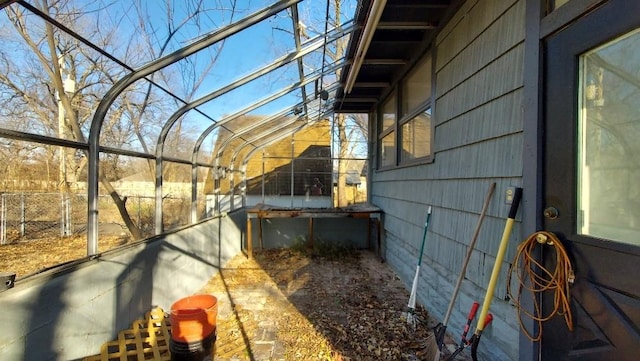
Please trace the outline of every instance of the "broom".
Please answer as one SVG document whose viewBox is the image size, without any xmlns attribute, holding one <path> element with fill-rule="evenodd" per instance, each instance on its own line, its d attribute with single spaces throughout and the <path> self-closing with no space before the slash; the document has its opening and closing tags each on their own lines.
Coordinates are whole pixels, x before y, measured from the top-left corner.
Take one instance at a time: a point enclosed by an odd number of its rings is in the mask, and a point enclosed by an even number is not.
<svg viewBox="0 0 640 361">
<path fill-rule="evenodd" d="M 429 206 L 427 213 L 422 240 L 422 242 L 417 264 L 416 271 L 413 281 L 412 288 L 408 304 L 407 317 L 407 323 L 415 328 L 417 320 L 415 315 L 415 311 L 416 297 L 419 277 L 421 262 L 425 244 L 427 232 L 431 214 L 431 206 Z"/>
<path fill-rule="evenodd" d="M 465 277 L 467 267 L 475 246 L 483 220 L 491 199 L 496 187 L 496 183 L 492 183 L 486 196 L 474 233 L 470 242 L 468 250 L 455 286 L 453 294 L 448 306 L 443 322 L 437 325 L 433 329 L 433 334 L 429 335 L 426 341 L 425 360 L 432 361 L 430 360 L 439 361 L 441 357 L 441 353 L 448 322 L 452 312 L 454 304 L 460 289 L 462 281 Z"/>
</svg>

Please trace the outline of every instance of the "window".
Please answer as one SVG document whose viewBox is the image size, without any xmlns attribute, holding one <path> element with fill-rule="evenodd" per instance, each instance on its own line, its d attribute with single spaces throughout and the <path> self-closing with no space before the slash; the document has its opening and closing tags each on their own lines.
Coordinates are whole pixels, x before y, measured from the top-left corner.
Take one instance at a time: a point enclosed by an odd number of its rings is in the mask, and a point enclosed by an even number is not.
<svg viewBox="0 0 640 361">
<path fill-rule="evenodd" d="M 395 135 L 396 134 L 395 130 L 397 115 L 397 97 L 395 92 L 393 92 L 382 105 L 380 109 L 381 116 L 380 119 L 380 129 L 382 130 L 379 135 L 379 141 L 380 145 L 379 154 L 379 167 L 387 167 L 396 165 L 396 155 L 395 146 L 396 142 Z"/>
<path fill-rule="evenodd" d="M 640 29 L 636 29 L 595 49 L 582 54 L 579 59 L 580 69 L 578 125 L 578 197 L 577 230 L 579 234 L 636 245 L 640 245 L 640 195 L 636 186 L 640 170 L 639 146 L 637 140 L 640 135 L 640 106 L 637 100 L 640 95 L 640 90 L 633 74 L 637 72 L 637 60 L 640 53 Z"/>
<path fill-rule="evenodd" d="M 402 95 L 402 118 L 414 112 L 431 98 L 431 57 L 429 53 L 419 61 L 409 73 L 407 77 L 403 80 Z"/>
<path fill-rule="evenodd" d="M 381 111 L 382 115 L 381 120 L 382 118 L 382 125 L 380 128 L 383 132 L 387 131 L 394 127 L 397 117 L 397 98 L 395 92 L 389 96 L 383 105 Z"/>
<path fill-rule="evenodd" d="M 395 165 L 395 142 L 394 131 L 381 139 L 380 163 L 380 167 L 384 167 L 391 166 Z"/>
<path fill-rule="evenodd" d="M 427 53 L 413 68 L 402 82 L 401 104 L 402 112 L 402 116 L 399 122 L 401 131 L 399 135 L 401 148 L 400 153 L 400 160 L 401 164 L 420 159 L 427 159 L 431 154 L 431 135 L 432 131 L 431 114 L 431 72 L 432 66 L 431 54 Z"/>
<path fill-rule="evenodd" d="M 431 133 L 431 108 L 428 108 L 412 118 L 407 122 L 402 125 L 402 133 L 401 131 L 402 142 L 401 163 L 415 159 L 429 156 L 431 147 L 430 135 Z"/>
<path fill-rule="evenodd" d="M 547 14 L 569 2 L 569 0 L 547 0 Z"/>
<path fill-rule="evenodd" d="M 380 117 L 378 138 L 379 144 L 379 166 L 382 168 L 396 166 L 398 161 L 400 165 L 422 161 L 430 160 L 432 139 L 432 111 L 431 98 L 432 60 L 431 53 L 427 52 L 412 68 L 399 83 L 399 89 L 392 92 L 382 104 L 379 110 Z"/>
</svg>

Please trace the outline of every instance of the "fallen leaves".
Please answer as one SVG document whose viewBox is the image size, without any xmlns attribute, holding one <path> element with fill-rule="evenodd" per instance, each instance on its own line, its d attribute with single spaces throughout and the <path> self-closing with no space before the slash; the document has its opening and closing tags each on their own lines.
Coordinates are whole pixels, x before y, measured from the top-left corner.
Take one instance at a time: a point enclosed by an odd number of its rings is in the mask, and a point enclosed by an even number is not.
<svg viewBox="0 0 640 361">
<path fill-rule="evenodd" d="M 283 360 L 303 359 L 308 360 L 346 361 L 357 360 L 418 360 L 427 346 L 425 341 L 432 331 L 425 322 L 419 323 L 415 329 L 409 327 L 403 314 L 406 310 L 409 294 L 396 276 L 386 265 L 379 262 L 371 252 L 363 251 L 345 253 L 343 257 L 324 258 L 316 254 L 306 255 L 291 249 L 256 251 L 254 260 L 243 260 L 223 272 L 230 294 L 234 293 L 234 287 L 249 289 L 255 285 L 273 284 L 281 296 L 274 295 L 268 302 L 272 307 L 254 315 L 259 322 L 267 320 L 278 325 L 276 338 L 284 347 Z M 428 316 L 423 308 L 417 307 L 416 312 L 420 320 L 427 320 Z M 216 288 L 212 286 L 206 291 L 217 292 Z"/>
</svg>

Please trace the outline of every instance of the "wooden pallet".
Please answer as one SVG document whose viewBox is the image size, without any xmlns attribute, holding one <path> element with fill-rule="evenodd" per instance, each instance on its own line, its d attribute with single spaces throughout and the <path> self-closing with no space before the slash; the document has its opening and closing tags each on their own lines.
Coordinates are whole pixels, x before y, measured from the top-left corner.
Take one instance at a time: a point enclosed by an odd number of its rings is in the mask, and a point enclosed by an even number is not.
<svg viewBox="0 0 640 361">
<path fill-rule="evenodd" d="M 155 308 L 146 314 L 144 320 L 137 320 L 132 323 L 132 328 L 119 332 L 117 341 L 111 341 L 102 345 L 100 354 L 84 358 L 83 361 L 123 361 L 146 360 L 162 360 L 171 361 L 171 356 L 169 348 L 170 337 L 170 326 L 168 317 L 161 308 Z"/>
</svg>

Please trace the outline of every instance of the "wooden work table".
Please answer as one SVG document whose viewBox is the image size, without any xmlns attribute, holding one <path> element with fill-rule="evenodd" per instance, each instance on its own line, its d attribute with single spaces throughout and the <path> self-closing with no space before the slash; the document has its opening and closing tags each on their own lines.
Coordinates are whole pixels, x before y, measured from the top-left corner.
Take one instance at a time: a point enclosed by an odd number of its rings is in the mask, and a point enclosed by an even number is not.
<svg viewBox="0 0 640 361">
<path fill-rule="evenodd" d="M 380 252 L 381 240 L 381 209 L 377 207 L 369 205 L 361 205 L 343 208 L 287 208 L 277 207 L 263 204 L 259 204 L 254 207 L 247 210 L 247 256 L 252 259 L 253 240 L 252 239 L 252 219 L 257 219 L 259 244 L 262 248 L 263 243 L 262 236 L 262 219 L 275 218 L 308 218 L 308 246 L 313 247 L 314 228 L 314 218 L 364 218 L 369 219 L 367 230 L 367 237 L 368 247 L 371 248 L 371 223 L 373 220 L 377 235 L 377 252 Z"/>
</svg>

